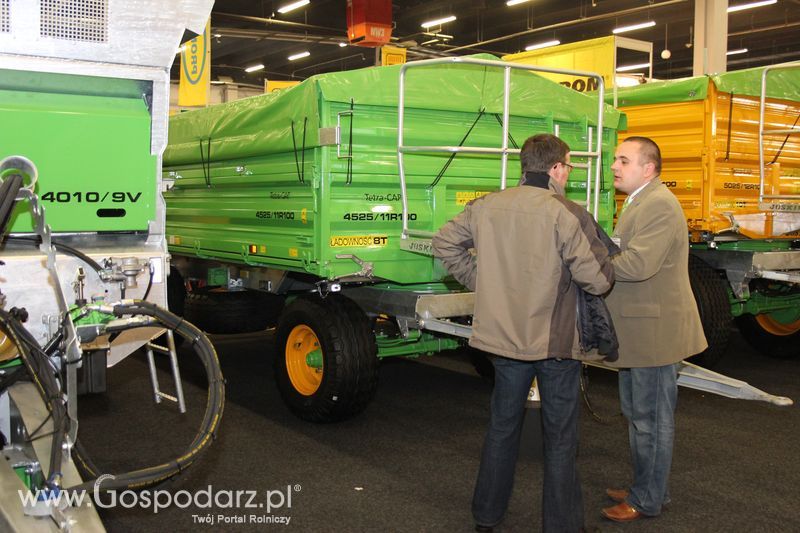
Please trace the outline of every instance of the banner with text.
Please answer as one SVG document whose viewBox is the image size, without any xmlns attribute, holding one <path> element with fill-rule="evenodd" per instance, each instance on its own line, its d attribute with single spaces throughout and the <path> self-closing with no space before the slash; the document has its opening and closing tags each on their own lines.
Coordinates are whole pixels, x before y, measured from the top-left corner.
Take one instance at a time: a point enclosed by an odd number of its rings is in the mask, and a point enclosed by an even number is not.
<svg viewBox="0 0 800 533">
<path fill-rule="evenodd" d="M 544 67 L 593 72 L 602 75 L 606 87 L 612 87 L 614 79 L 616 36 L 600 38 L 524 52 L 503 56 L 502 59 L 506 61 L 540 66 Z M 569 76 L 558 74 L 540 73 L 540 75 L 581 92 L 589 92 L 597 89 L 597 80 L 592 78 Z"/>
<path fill-rule="evenodd" d="M 179 85 L 178 106 L 206 106 L 209 102 L 211 61 L 210 20 L 206 24 L 204 33 L 185 43 L 181 56 L 180 80 Z"/>
<path fill-rule="evenodd" d="M 406 49 L 392 46 L 383 46 L 381 49 L 381 65 L 384 66 L 400 64 L 406 63 Z"/>
</svg>

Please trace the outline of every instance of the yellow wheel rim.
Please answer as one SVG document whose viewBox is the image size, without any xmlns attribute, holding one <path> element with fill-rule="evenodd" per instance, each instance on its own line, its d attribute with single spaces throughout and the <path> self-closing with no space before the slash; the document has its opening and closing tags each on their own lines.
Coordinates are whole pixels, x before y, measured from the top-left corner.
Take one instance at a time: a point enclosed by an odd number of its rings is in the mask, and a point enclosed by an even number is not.
<svg viewBox="0 0 800 533">
<path fill-rule="evenodd" d="M 302 395 L 309 396 L 317 391 L 321 383 L 324 369 L 320 363 L 319 368 L 309 365 L 307 355 L 321 349 L 319 339 L 309 326 L 301 324 L 294 327 L 288 336 L 285 348 L 285 358 L 288 376 L 294 388 Z"/>
<path fill-rule="evenodd" d="M 776 336 L 788 336 L 800 331 L 800 319 L 787 323 L 783 323 L 775 319 L 768 314 L 759 314 L 754 317 L 762 329 Z"/>
<path fill-rule="evenodd" d="M 0 362 L 8 360 L 15 358 L 18 354 L 18 350 L 16 344 L 12 342 L 6 331 L 0 327 Z"/>
</svg>

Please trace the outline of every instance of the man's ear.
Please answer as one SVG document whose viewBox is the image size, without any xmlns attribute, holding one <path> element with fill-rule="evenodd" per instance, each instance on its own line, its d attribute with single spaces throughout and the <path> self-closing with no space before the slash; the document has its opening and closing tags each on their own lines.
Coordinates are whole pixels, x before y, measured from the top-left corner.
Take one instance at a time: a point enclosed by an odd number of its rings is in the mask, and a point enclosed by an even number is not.
<svg viewBox="0 0 800 533">
<path fill-rule="evenodd" d="M 647 167 L 648 165 L 649 167 L 647 174 L 650 177 L 655 177 L 656 173 L 655 168 L 655 163 L 651 161 L 652 162 L 648 162 L 644 165 Z"/>
</svg>

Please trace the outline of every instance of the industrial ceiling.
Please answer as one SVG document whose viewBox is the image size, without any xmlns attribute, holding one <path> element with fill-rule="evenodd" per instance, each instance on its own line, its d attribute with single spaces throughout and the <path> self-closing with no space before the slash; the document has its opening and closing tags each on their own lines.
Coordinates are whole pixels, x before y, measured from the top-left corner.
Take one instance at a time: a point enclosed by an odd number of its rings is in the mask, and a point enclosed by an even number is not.
<svg viewBox="0 0 800 533">
<path fill-rule="evenodd" d="M 392 2 L 392 45 L 407 48 L 408 60 L 483 52 L 499 55 L 524 51 L 527 46 L 557 39 L 562 44 L 611 35 L 614 28 L 652 21 L 655 25 L 620 35 L 653 43 L 653 77 L 661 79 L 671 79 L 692 75 L 695 0 L 579 0 L 528 0 L 509 7 L 507 0 L 409 0 Z M 278 11 L 296 0 L 217 0 L 211 14 L 212 54 L 212 80 L 224 80 L 260 86 L 264 80 L 301 80 L 320 73 L 361 68 L 376 64 L 376 49 L 342 44 L 346 42 L 346 0 L 312 0 L 306 5 L 285 13 Z M 728 13 L 728 52 L 747 50 L 727 56 L 727 70 L 800 60 L 800 0 L 767 0 L 767 5 Z M 421 26 L 423 22 L 453 15 L 456 19 L 428 29 Z M 755 0 L 729 0 L 729 8 L 749 4 Z M 293 61 L 288 57 L 307 51 L 308 56 Z M 263 69 L 252 72 L 244 70 L 254 65 L 264 65 Z M 177 60 L 171 75 L 178 79 Z M 617 65 L 623 65 L 627 58 L 621 54 Z"/>
</svg>

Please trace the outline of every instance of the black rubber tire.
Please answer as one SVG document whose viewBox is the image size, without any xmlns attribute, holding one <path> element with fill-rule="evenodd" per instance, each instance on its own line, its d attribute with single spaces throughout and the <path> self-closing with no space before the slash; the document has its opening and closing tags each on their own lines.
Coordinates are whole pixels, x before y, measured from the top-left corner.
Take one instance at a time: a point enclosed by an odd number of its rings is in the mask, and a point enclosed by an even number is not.
<svg viewBox="0 0 800 533">
<path fill-rule="evenodd" d="M 688 361 L 707 368 L 711 368 L 716 365 L 725 353 L 729 342 L 732 319 L 726 282 L 721 273 L 715 270 L 700 258 L 690 254 L 689 259 L 689 274 L 692 291 L 696 301 L 708 347 L 705 351 L 691 357 Z"/>
<path fill-rule="evenodd" d="M 377 389 L 378 377 L 377 347 L 369 318 L 355 303 L 341 295 L 330 295 L 324 299 L 313 296 L 297 298 L 286 307 L 280 319 L 276 334 L 276 355 L 274 365 L 277 387 L 286 405 L 296 416 L 307 421 L 324 423 L 341 421 L 362 412 L 373 398 Z M 305 395 L 296 389 L 289 377 L 286 360 L 286 346 L 290 334 L 297 325 L 307 325 L 319 339 L 323 360 L 323 376 L 318 388 L 311 394 Z"/>
<path fill-rule="evenodd" d="M 187 293 L 184 308 L 184 318 L 205 332 L 215 334 L 231 334 L 261 331 L 275 324 L 283 306 L 283 297 L 277 295 L 248 290 L 231 291 L 213 287 L 205 287 Z"/>
<path fill-rule="evenodd" d="M 184 317 L 185 303 L 187 293 L 184 278 L 176 268 L 171 266 L 169 275 L 167 279 L 167 307 L 169 311 L 178 316 Z"/>
<path fill-rule="evenodd" d="M 785 335 L 777 335 L 765 330 L 758 322 L 755 316 L 750 314 L 746 314 L 736 318 L 737 325 L 742 335 L 747 341 L 752 346 L 761 353 L 767 356 L 779 359 L 788 359 L 800 356 L 800 331 Z"/>
</svg>

